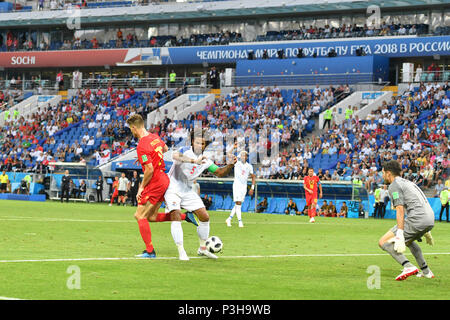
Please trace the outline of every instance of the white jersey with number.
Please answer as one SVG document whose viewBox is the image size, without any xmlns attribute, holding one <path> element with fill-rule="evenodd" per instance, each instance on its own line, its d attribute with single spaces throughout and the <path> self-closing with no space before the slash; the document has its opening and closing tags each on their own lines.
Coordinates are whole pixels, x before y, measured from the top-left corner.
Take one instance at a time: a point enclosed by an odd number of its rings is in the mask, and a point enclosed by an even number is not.
<svg viewBox="0 0 450 320">
<path fill-rule="evenodd" d="M 188 163 L 184 163 L 174 160 L 168 175 L 170 179 L 170 184 L 165 194 L 166 210 L 168 212 L 175 210 L 179 210 L 183 208 L 189 211 L 193 211 L 205 207 L 199 195 L 192 189 L 193 181 L 214 163 L 205 152 L 204 155 L 208 157 L 202 165 Z M 191 147 L 183 147 L 178 152 L 192 159 L 196 159 L 200 156 L 195 155 Z"/>
<path fill-rule="evenodd" d="M 171 168 L 168 174 L 170 181 L 169 189 L 174 189 L 178 191 L 186 192 L 192 190 L 193 181 L 203 173 L 207 169 L 215 163 L 209 158 L 207 158 L 202 165 L 187 163 L 183 163 L 179 161 L 174 160 Z M 200 156 L 195 155 L 191 147 L 182 147 L 178 152 L 185 156 L 195 160 Z M 205 153 L 204 155 L 208 157 Z"/>
<path fill-rule="evenodd" d="M 249 175 L 253 174 L 253 167 L 248 162 L 244 163 L 241 161 L 237 161 L 234 168 L 234 176 L 235 176 L 233 184 L 233 202 L 243 202 L 245 198 L 247 191 L 247 182 Z"/>
<path fill-rule="evenodd" d="M 246 186 L 249 175 L 253 174 L 253 167 L 248 162 L 244 163 L 241 162 L 243 161 L 237 161 L 234 167 L 234 183 L 237 183 Z"/>
</svg>

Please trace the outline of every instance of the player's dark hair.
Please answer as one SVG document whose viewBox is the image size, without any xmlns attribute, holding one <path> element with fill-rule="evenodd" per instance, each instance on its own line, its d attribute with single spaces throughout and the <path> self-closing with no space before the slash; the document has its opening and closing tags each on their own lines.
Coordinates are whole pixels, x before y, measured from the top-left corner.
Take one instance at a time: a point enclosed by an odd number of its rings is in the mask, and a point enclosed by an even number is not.
<svg viewBox="0 0 450 320">
<path fill-rule="evenodd" d="M 383 165 L 383 168 L 385 172 L 389 171 L 390 172 L 395 176 L 400 176 L 401 174 L 401 168 L 400 163 L 394 160 L 390 160 L 392 161 L 385 162 Z"/>
<path fill-rule="evenodd" d="M 190 135 L 190 142 L 192 147 L 194 146 L 194 142 L 195 138 L 201 138 L 205 139 L 205 149 L 211 142 L 211 137 L 208 129 L 206 128 L 198 130 L 191 130 Z"/>
</svg>

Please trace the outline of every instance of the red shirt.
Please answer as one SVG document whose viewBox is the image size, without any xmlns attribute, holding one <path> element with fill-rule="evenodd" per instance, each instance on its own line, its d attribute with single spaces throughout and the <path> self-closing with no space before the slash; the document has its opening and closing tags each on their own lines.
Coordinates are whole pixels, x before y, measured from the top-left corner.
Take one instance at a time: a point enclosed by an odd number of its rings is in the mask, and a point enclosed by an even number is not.
<svg viewBox="0 0 450 320">
<path fill-rule="evenodd" d="M 142 167 L 143 172 L 145 172 L 145 165 L 151 163 L 153 166 L 154 172 L 150 183 L 152 183 L 159 180 L 162 175 L 166 175 L 165 172 L 165 164 L 163 159 L 163 155 L 165 144 L 160 138 L 160 136 L 150 133 L 148 135 L 140 139 L 137 147 L 137 151 L 138 159 Z"/>
<path fill-rule="evenodd" d="M 308 196 L 312 196 L 317 197 L 318 191 L 317 193 L 318 185 L 320 182 L 320 181 L 319 177 L 314 175 L 313 177 L 307 176 L 305 176 L 304 180 L 304 184 L 305 188 L 307 188 L 313 191 L 313 194 L 310 194 L 310 193 L 306 191 L 306 195 Z"/>
<path fill-rule="evenodd" d="M 113 189 L 117 189 L 119 184 L 119 181 L 118 180 L 114 180 L 113 185 L 112 184 Z"/>
</svg>

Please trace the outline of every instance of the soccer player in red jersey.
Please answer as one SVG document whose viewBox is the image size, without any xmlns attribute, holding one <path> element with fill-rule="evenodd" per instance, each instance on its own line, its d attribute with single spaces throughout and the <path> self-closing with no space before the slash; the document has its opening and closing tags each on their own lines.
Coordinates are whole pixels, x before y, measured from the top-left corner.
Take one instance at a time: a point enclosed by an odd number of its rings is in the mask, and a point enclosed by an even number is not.
<svg viewBox="0 0 450 320">
<path fill-rule="evenodd" d="M 320 191 L 319 198 L 322 198 L 322 187 L 320 183 L 320 180 L 318 176 L 314 175 L 314 169 L 309 167 L 308 171 L 308 175 L 304 179 L 304 184 L 306 204 L 308 207 L 308 215 L 311 223 L 315 222 L 316 211 L 317 199 L 318 201 L 317 192 L 319 186 Z"/>
<path fill-rule="evenodd" d="M 168 151 L 168 147 L 157 135 L 150 133 L 145 129 L 143 119 L 139 114 L 135 114 L 126 121 L 133 135 L 139 140 L 138 145 L 136 149 L 138 158 L 144 172 L 144 176 L 138 190 L 137 196 L 138 205 L 135 216 L 138 223 L 141 236 L 146 246 L 146 250 L 137 257 L 148 258 L 155 258 L 156 256 L 151 237 L 151 232 L 149 222 L 155 222 L 172 221 L 170 214 L 158 213 L 159 208 L 164 200 L 164 195 L 169 185 L 170 180 L 165 172 L 165 164 L 163 158 L 163 154 Z M 195 219 L 192 214 L 182 214 L 181 219 L 197 225 Z"/>
<path fill-rule="evenodd" d="M 113 202 L 114 204 L 114 199 L 119 196 L 118 195 L 119 178 L 116 176 L 114 181 L 112 185 L 113 192 L 111 198 L 111 200 L 109 206 L 112 206 Z"/>
</svg>

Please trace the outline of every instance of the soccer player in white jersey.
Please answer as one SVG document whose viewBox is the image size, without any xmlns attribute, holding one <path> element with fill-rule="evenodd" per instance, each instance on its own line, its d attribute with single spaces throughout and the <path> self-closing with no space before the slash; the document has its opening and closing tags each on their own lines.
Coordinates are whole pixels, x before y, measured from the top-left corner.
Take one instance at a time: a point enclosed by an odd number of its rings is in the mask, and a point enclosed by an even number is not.
<svg viewBox="0 0 450 320">
<path fill-rule="evenodd" d="M 172 154 L 173 163 L 168 175 L 170 179 L 170 183 L 165 195 L 166 210 L 170 212 L 172 220 L 171 229 L 172 236 L 179 252 L 179 260 L 189 260 L 183 245 L 183 233 L 180 216 L 182 208 L 192 212 L 196 215 L 199 221 L 199 225 L 197 231 L 200 242 L 198 254 L 217 260 L 217 256 L 210 252 L 206 248 L 206 241 L 209 237 L 210 227 L 209 216 L 200 197 L 196 192 L 192 190 L 192 183 L 206 169 L 218 177 L 225 177 L 231 172 L 237 160 L 236 156 L 231 163 L 222 167 L 218 167 L 204 151 L 207 145 L 207 140 L 202 132 L 191 131 L 191 147 L 183 147 Z"/>
<path fill-rule="evenodd" d="M 242 221 L 241 212 L 241 207 L 246 195 L 247 191 L 247 181 L 250 174 L 252 181 L 252 185 L 248 195 L 252 196 L 254 191 L 256 178 L 253 172 L 253 166 L 247 162 L 248 157 L 248 153 L 246 151 L 242 151 L 239 156 L 240 160 L 235 164 L 234 171 L 233 194 L 233 200 L 235 204 L 231 212 L 230 216 L 226 220 L 227 227 L 231 227 L 231 221 L 236 213 L 238 221 L 240 227 L 244 226 Z"/>
</svg>

